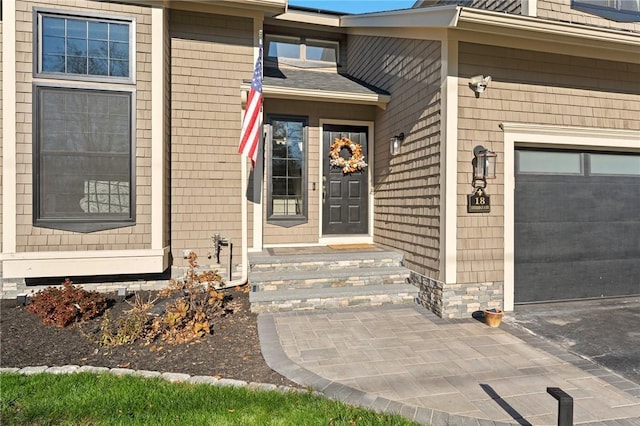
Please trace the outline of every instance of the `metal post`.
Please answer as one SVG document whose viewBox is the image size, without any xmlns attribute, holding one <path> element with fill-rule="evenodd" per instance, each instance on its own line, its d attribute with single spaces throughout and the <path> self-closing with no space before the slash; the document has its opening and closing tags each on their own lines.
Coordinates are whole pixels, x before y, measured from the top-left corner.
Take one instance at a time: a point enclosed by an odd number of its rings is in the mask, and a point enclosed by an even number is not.
<svg viewBox="0 0 640 426">
<path fill-rule="evenodd" d="M 559 402 L 558 407 L 558 426 L 573 426 L 573 399 L 571 396 L 561 389 L 556 387 L 547 387 L 547 393 L 554 397 Z"/>
</svg>

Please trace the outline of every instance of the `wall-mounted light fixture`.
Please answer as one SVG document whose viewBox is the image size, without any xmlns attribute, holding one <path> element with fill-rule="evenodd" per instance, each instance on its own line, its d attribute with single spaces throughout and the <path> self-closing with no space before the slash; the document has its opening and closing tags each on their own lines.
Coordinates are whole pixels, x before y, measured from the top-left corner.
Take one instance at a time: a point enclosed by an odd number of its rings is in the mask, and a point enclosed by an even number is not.
<svg viewBox="0 0 640 426">
<path fill-rule="evenodd" d="M 487 179 L 496 179 L 496 164 L 497 154 L 481 145 L 477 145 L 473 150 L 474 158 L 472 161 L 473 169 L 473 174 L 472 185 L 474 189 L 473 193 L 467 196 L 467 213 L 489 213 L 491 209 L 490 195 L 486 193 Z"/>
<path fill-rule="evenodd" d="M 475 93 L 476 98 L 478 98 L 480 94 L 484 92 L 492 80 L 491 76 L 477 75 L 470 78 L 469 86 Z"/>
<path fill-rule="evenodd" d="M 494 152 L 487 149 L 483 145 L 479 145 L 474 148 L 474 160 L 472 161 L 474 170 L 473 179 L 473 186 L 478 187 L 475 181 L 480 181 L 483 183 L 482 187 L 486 187 L 486 179 L 496 179 L 496 164 L 497 154 Z"/>
<path fill-rule="evenodd" d="M 405 137 L 404 133 L 403 132 L 390 138 L 390 153 L 394 156 L 399 154 L 402 141 L 404 141 Z"/>
</svg>

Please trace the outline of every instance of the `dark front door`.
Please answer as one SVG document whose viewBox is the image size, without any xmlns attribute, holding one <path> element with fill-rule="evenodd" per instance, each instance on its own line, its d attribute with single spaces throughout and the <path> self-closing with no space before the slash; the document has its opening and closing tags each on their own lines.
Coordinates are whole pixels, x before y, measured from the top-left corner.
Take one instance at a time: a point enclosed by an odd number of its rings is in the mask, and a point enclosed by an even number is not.
<svg viewBox="0 0 640 426">
<path fill-rule="evenodd" d="M 368 166 L 362 170 L 351 173 L 344 173 L 342 169 L 331 165 L 329 153 L 334 140 L 345 137 L 362 146 L 362 151 L 368 165 L 368 127 L 354 126 L 323 125 L 323 152 L 325 156 L 324 160 L 323 181 L 323 235 L 338 234 L 368 234 Z M 341 157 L 347 159 L 351 157 L 351 153 L 347 148 L 343 148 L 340 153 Z"/>
</svg>

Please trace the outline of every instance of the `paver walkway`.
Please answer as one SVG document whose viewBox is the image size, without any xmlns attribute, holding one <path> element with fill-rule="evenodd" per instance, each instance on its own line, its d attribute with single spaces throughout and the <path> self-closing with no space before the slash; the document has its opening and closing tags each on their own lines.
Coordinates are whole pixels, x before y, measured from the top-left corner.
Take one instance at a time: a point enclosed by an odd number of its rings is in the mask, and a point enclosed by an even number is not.
<svg viewBox="0 0 640 426">
<path fill-rule="evenodd" d="M 508 332 L 505 324 L 495 329 L 475 320 L 442 320 L 419 306 L 392 306 L 331 311 L 297 312 L 259 315 L 259 328 L 263 354 L 271 367 L 298 383 L 322 391 L 330 397 L 384 411 L 399 412 L 421 423 L 435 425 L 492 425 L 496 424 L 557 425 L 558 402 L 546 392 L 546 387 L 559 387 L 574 397 L 574 424 L 625 425 L 640 425 L 640 387 L 548 343 L 536 347 L 515 334 Z"/>
</svg>

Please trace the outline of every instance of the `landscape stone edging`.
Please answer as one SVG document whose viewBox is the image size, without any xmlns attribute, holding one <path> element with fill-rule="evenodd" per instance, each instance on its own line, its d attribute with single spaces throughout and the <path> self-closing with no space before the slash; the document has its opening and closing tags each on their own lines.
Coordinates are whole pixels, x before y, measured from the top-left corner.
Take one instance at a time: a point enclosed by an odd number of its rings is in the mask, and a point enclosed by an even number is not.
<svg viewBox="0 0 640 426">
<path fill-rule="evenodd" d="M 159 378 L 170 382 L 177 383 L 204 384 L 212 386 L 218 386 L 245 387 L 249 389 L 265 391 L 276 391 L 286 393 L 308 393 L 315 396 L 327 397 L 321 392 L 287 386 L 264 383 L 248 382 L 241 380 L 198 375 L 194 376 L 182 373 L 161 372 L 145 370 L 136 370 L 124 368 L 113 368 L 89 366 L 67 365 L 62 366 L 30 366 L 21 368 L 9 367 L 0 367 L 0 373 L 15 373 L 25 375 L 39 374 L 43 373 L 50 374 L 68 374 L 81 373 L 85 372 L 99 374 L 130 375 L 145 378 Z"/>
</svg>

